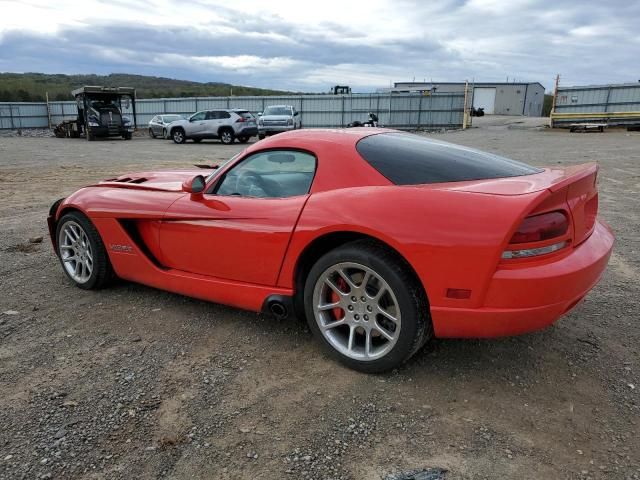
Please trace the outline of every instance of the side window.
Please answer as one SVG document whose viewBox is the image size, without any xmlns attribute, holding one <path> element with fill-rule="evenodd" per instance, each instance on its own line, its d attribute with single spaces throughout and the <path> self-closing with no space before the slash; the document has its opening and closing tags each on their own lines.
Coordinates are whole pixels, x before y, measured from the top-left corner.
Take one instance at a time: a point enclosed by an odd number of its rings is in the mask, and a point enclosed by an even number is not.
<svg viewBox="0 0 640 480">
<path fill-rule="evenodd" d="M 284 198 L 308 194 L 310 189 L 316 169 L 316 158 L 309 153 L 291 150 L 272 150 L 256 153 L 251 155 L 232 168 L 219 183 L 215 193 L 226 196 L 233 195 L 263 198 Z"/>
<path fill-rule="evenodd" d="M 208 111 L 206 114 L 206 120 L 215 120 L 219 118 L 218 113 L 220 112 L 214 111 Z"/>
<path fill-rule="evenodd" d="M 193 115 L 190 119 L 190 121 L 200 121 L 205 119 L 205 116 L 207 112 L 197 112 L 197 113 Z"/>
<path fill-rule="evenodd" d="M 219 117 L 217 118 L 223 119 L 227 119 L 231 118 L 231 116 L 229 112 L 225 111 L 221 111 L 217 113 L 219 113 Z"/>
</svg>

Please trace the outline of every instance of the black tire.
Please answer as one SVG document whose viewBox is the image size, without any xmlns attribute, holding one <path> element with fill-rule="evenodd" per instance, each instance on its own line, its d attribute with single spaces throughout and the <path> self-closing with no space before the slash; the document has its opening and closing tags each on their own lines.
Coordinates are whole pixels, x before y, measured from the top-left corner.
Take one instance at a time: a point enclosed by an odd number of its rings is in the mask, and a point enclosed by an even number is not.
<svg viewBox="0 0 640 480">
<path fill-rule="evenodd" d="M 180 128 L 176 128 L 171 131 L 171 136 L 174 143 L 178 144 L 182 144 L 186 142 L 186 135 L 184 129 Z"/>
<path fill-rule="evenodd" d="M 258 137 L 259 140 L 263 140 L 265 137 L 265 135 L 263 134 L 259 134 Z"/>
<path fill-rule="evenodd" d="M 232 129 L 230 128 L 221 128 L 218 133 L 221 143 L 225 144 L 226 145 L 230 145 L 234 143 L 235 139 L 235 135 Z"/>
<path fill-rule="evenodd" d="M 113 281 L 115 275 L 103 242 L 97 230 L 90 220 L 84 214 L 74 211 L 66 214 L 61 217 L 57 224 L 56 231 L 56 252 L 61 263 L 64 271 L 68 278 L 78 287 L 86 290 L 103 288 Z M 93 257 L 93 269 L 90 276 L 87 281 L 81 283 L 73 279 L 67 271 L 64 264 L 61 246 L 59 241 L 60 233 L 68 222 L 74 222 L 82 227 L 86 234 L 92 249 Z"/>
<path fill-rule="evenodd" d="M 128 133 L 123 134 L 123 136 L 122 136 L 124 140 L 131 140 L 132 138 L 132 133 L 130 132 L 126 132 Z"/>
<path fill-rule="evenodd" d="M 152 128 L 149 128 L 148 133 L 149 131 L 149 136 L 154 139 L 156 138 L 156 134 L 154 132 Z"/>
<path fill-rule="evenodd" d="M 428 301 L 417 279 L 404 260 L 391 250 L 373 241 L 367 240 L 358 240 L 341 246 L 327 253 L 319 259 L 311 269 L 306 279 L 304 291 L 304 307 L 308 325 L 315 336 L 319 338 L 331 356 L 352 369 L 368 373 L 380 373 L 400 366 L 419 350 L 434 335 L 430 316 Z M 382 357 L 368 361 L 358 360 L 344 355 L 333 347 L 321 332 L 315 316 L 313 298 L 316 283 L 324 272 L 332 266 L 343 262 L 351 262 L 360 264 L 372 269 L 384 279 L 393 291 L 397 299 L 401 314 L 402 322 L 398 338 L 394 346 Z"/>
<path fill-rule="evenodd" d="M 194 143 L 200 143 L 202 140 L 202 138 L 194 138 L 192 139 Z"/>
<path fill-rule="evenodd" d="M 249 137 L 247 136 L 242 136 L 237 138 L 238 142 L 243 144 L 248 142 L 249 141 Z"/>
</svg>

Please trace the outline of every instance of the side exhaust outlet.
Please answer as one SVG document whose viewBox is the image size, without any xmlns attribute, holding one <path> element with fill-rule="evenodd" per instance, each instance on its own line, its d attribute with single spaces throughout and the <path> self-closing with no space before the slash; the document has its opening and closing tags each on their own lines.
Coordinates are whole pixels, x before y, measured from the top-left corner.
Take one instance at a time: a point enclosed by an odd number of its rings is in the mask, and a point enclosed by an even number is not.
<svg viewBox="0 0 640 480">
<path fill-rule="evenodd" d="M 287 318 L 288 314 L 288 310 L 286 306 L 282 303 L 278 301 L 273 301 L 269 303 L 269 310 L 272 315 L 277 319 L 281 320 Z"/>
</svg>

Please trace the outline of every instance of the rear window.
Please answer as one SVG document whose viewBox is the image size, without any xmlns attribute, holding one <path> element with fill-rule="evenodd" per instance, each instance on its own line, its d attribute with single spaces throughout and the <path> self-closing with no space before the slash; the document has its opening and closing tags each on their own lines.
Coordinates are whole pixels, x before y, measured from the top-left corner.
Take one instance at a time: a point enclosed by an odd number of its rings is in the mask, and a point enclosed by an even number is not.
<svg viewBox="0 0 640 480">
<path fill-rule="evenodd" d="M 542 170 L 510 159 L 466 147 L 430 139 L 416 135 L 398 132 L 372 135 L 361 139 L 356 146 L 358 153 L 372 166 L 393 183 L 399 185 L 411 185 L 486 179 L 527 175 L 541 172 Z"/>
<path fill-rule="evenodd" d="M 248 111 L 235 111 L 236 114 L 246 119 L 250 119 L 254 118 L 252 114 Z"/>
</svg>

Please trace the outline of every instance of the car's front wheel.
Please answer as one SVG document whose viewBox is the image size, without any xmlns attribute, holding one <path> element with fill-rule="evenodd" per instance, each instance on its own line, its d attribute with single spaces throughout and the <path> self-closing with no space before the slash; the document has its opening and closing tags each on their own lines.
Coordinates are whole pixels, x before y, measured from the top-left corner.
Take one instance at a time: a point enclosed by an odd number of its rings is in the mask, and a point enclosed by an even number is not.
<svg viewBox="0 0 640 480">
<path fill-rule="evenodd" d="M 307 278 L 304 293 L 305 313 L 311 330 L 338 360 L 350 367 L 360 371 L 372 373 L 385 371 L 397 367 L 410 358 L 433 335 L 428 304 L 425 294 L 406 263 L 393 252 L 374 242 L 364 240 L 349 243 L 329 252 L 319 259 L 312 268 Z"/>
<path fill-rule="evenodd" d="M 156 134 L 154 132 L 152 128 L 149 128 L 148 132 L 150 137 L 155 139 L 156 138 Z"/>
<path fill-rule="evenodd" d="M 66 274 L 78 287 L 85 289 L 98 289 L 107 285 L 112 280 L 114 273 L 106 249 L 98 232 L 95 227 L 88 218 L 79 212 L 66 213 L 59 221 L 56 229 L 57 253 Z"/>
<path fill-rule="evenodd" d="M 176 144 L 180 144 L 185 143 L 186 139 L 185 131 L 181 128 L 177 128 L 172 131 L 171 137 Z"/>
</svg>

